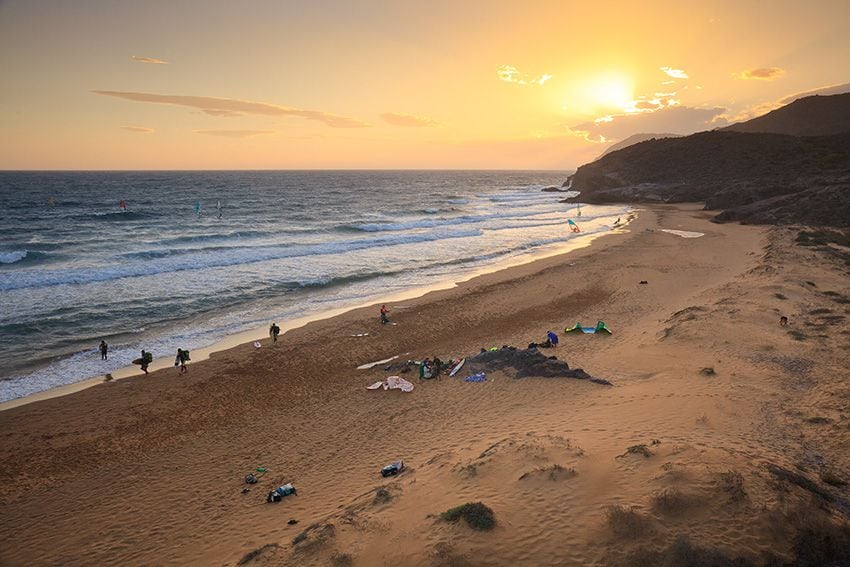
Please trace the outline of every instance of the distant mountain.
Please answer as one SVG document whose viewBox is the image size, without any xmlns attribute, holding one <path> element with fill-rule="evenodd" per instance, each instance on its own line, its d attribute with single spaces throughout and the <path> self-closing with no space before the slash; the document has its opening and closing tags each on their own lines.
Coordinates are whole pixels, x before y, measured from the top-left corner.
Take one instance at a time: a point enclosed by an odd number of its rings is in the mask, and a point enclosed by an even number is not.
<svg viewBox="0 0 850 567">
<path fill-rule="evenodd" d="M 799 136 L 819 136 L 836 134 L 850 131 L 850 93 L 829 96 L 811 96 L 799 99 L 785 106 L 759 117 L 723 128 L 725 130 L 740 132 L 785 134 Z"/>
<path fill-rule="evenodd" d="M 664 133 L 660 134 L 652 133 L 639 133 L 628 137 L 614 144 L 606 149 L 597 159 L 598 159 L 610 153 L 627 147 L 635 144 L 654 139 L 681 137 L 681 134 Z"/>
</svg>

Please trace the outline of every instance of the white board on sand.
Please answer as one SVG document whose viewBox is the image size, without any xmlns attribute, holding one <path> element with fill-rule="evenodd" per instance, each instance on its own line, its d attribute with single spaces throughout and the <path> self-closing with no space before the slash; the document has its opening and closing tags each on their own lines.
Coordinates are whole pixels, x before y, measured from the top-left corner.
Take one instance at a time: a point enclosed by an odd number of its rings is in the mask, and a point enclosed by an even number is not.
<svg viewBox="0 0 850 567">
<path fill-rule="evenodd" d="M 671 229 L 662 229 L 660 231 L 672 234 L 677 235 L 684 238 L 697 238 L 705 235 L 704 233 L 688 231 L 677 230 Z"/>
<path fill-rule="evenodd" d="M 364 364 L 357 367 L 358 371 L 359 370 L 369 369 L 374 367 L 391 361 L 398 358 L 398 355 L 382 360 L 374 362 Z"/>
<path fill-rule="evenodd" d="M 449 374 L 450 377 L 452 377 L 461 369 L 465 362 L 465 358 L 463 358 L 451 371 Z"/>
</svg>

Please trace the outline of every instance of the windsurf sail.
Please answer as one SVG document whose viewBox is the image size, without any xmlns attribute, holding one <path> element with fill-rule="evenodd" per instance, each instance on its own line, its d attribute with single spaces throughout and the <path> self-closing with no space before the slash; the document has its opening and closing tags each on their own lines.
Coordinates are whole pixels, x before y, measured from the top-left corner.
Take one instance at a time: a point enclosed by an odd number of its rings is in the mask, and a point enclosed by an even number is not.
<svg viewBox="0 0 850 567">
<path fill-rule="evenodd" d="M 218 212 L 218 218 L 222 218 L 222 211 L 221 200 L 217 201 L 216 207 Z"/>
<path fill-rule="evenodd" d="M 195 205 L 195 211 L 197 216 L 200 216 L 201 214 L 201 202 L 202 201 L 198 200 Z"/>
<path fill-rule="evenodd" d="M 123 210 L 121 211 L 126 211 L 126 204 L 124 199 L 121 199 L 119 203 L 119 209 Z"/>
<path fill-rule="evenodd" d="M 572 232 L 576 233 L 580 232 L 580 228 L 578 226 L 572 219 L 568 219 L 567 221 L 570 228 Z"/>
</svg>

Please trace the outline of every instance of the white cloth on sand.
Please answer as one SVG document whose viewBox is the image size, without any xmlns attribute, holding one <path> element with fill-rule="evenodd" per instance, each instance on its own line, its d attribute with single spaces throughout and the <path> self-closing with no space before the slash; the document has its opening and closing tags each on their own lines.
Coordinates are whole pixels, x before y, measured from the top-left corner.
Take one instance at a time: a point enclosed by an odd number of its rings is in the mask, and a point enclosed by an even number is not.
<svg viewBox="0 0 850 567">
<path fill-rule="evenodd" d="M 385 390 L 398 389 L 404 392 L 412 392 L 414 388 L 414 384 L 398 376 L 391 376 L 386 379 L 387 380 L 376 382 L 367 387 L 367 389 L 374 390 L 381 388 Z"/>
</svg>

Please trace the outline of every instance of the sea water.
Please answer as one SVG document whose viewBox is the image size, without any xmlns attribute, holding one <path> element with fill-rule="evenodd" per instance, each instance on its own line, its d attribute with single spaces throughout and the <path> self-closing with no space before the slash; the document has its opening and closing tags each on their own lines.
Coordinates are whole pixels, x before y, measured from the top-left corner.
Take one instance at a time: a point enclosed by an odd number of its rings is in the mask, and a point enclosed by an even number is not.
<svg viewBox="0 0 850 567">
<path fill-rule="evenodd" d="M 409 290 L 461 280 L 494 264 L 564 245 L 577 236 L 565 224 L 568 217 L 578 221 L 584 235 L 610 230 L 624 206 L 583 206 L 578 219 L 574 204 L 560 203 L 565 194 L 540 191 L 546 186 L 560 186 L 569 172 L 531 171 L 241 171 L 237 172 L 0 172 L 0 402 L 110 372 L 130 364 L 143 347 L 158 356 L 171 356 L 178 347 L 192 349 L 208 346 L 232 334 L 295 318 L 374 301 Z M 102 339 L 110 345 L 109 361 L 101 361 L 97 347 Z"/>
</svg>

